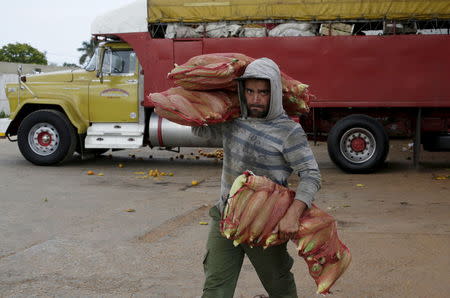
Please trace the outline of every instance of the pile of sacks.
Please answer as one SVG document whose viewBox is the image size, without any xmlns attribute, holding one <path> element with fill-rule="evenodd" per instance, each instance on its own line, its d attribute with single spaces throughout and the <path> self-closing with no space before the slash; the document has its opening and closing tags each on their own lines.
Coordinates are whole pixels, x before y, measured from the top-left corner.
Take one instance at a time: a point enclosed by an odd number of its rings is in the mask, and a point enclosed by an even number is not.
<svg viewBox="0 0 450 298">
<path fill-rule="evenodd" d="M 316 25 L 304 22 L 294 22 L 278 24 L 278 25 L 273 24 L 268 26 L 257 24 L 247 24 L 243 25 L 235 24 L 229 24 L 226 22 L 212 22 L 210 23 L 195 25 L 168 24 L 165 33 L 165 38 L 199 38 L 203 37 L 214 38 L 243 37 L 264 37 L 268 36 L 273 37 L 302 36 L 316 36 Z M 274 26 L 271 29 L 266 28 Z"/>
<path fill-rule="evenodd" d="M 175 87 L 160 93 L 150 93 L 148 97 L 155 107 L 156 114 L 182 125 L 198 126 L 223 122 L 237 117 L 241 114 L 237 92 L 237 84 L 235 80 L 243 74 L 247 65 L 255 59 L 239 53 L 218 53 L 195 56 L 182 65 L 177 66 L 168 74 L 168 78 L 173 80 Z M 298 115 L 309 112 L 309 103 L 312 96 L 308 90 L 308 86 L 282 73 L 283 97 L 283 105 L 287 113 L 291 115 Z"/>
<path fill-rule="evenodd" d="M 231 189 L 230 194 L 220 225 L 222 235 L 228 239 L 234 240 L 234 245 L 245 244 L 252 246 L 262 246 L 266 248 L 288 241 L 280 237 L 277 230 L 278 224 L 294 200 L 295 193 L 291 190 L 275 183 L 266 177 L 256 176 L 248 171 L 236 178 Z M 299 231 L 289 239 L 296 245 L 299 256 L 303 257 L 308 266 L 310 274 L 317 284 L 317 293 L 324 294 L 329 293 L 331 287 L 346 269 L 351 261 L 350 251 L 339 239 L 337 234 L 336 221 L 333 217 L 320 209 L 314 205 L 303 213 L 299 221 Z"/>
</svg>

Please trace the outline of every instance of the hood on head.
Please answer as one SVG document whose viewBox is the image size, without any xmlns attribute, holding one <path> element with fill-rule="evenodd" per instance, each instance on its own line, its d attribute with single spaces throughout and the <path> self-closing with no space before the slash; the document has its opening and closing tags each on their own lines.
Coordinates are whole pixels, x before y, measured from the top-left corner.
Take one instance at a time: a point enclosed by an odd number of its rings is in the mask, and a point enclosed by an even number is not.
<svg viewBox="0 0 450 298">
<path fill-rule="evenodd" d="M 250 63 L 246 68 L 245 72 L 238 80 L 238 91 L 241 108 L 241 117 L 245 119 L 248 117 L 247 105 L 244 92 L 244 83 L 246 79 L 266 79 L 270 81 L 271 96 L 267 116 L 262 119 L 268 120 L 272 120 L 285 113 L 282 104 L 282 88 L 280 71 L 278 65 L 272 60 L 268 58 L 260 58 Z"/>
</svg>

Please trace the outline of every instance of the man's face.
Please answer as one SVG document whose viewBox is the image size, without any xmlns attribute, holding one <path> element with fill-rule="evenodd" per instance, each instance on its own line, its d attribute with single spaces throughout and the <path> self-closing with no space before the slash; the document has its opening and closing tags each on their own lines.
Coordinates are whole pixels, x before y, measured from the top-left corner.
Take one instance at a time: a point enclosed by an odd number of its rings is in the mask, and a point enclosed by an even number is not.
<svg viewBox="0 0 450 298">
<path fill-rule="evenodd" d="M 247 102 L 248 116 L 255 118 L 262 118 L 266 117 L 269 109 L 270 99 L 270 81 L 262 79 L 247 79 L 244 83 L 244 89 L 245 97 Z"/>
</svg>

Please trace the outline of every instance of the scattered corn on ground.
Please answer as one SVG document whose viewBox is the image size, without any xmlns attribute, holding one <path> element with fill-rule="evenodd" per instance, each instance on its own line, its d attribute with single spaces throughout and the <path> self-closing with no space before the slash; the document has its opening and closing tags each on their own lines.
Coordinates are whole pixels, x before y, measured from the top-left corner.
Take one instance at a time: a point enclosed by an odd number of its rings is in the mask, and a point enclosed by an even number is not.
<svg viewBox="0 0 450 298">
<path fill-rule="evenodd" d="M 214 151 L 210 152 L 206 152 L 200 149 L 198 152 L 201 156 L 204 156 L 210 158 L 216 158 L 220 160 L 223 160 L 223 153 L 224 155 L 223 149 L 217 149 Z"/>
<path fill-rule="evenodd" d="M 153 169 L 148 171 L 148 176 L 152 177 L 169 176 L 174 176 L 174 174 L 170 172 L 162 172 L 157 169 Z"/>
<path fill-rule="evenodd" d="M 440 175 L 432 177 L 436 180 L 445 180 L 450 179 L 450 175 Z"/>
<path fill-rule="evenodd" d="M 167 176 L 173 177 L 174 175 L 174 173 L 170 172 L 159 171 L 158 169 L 150 169 L 150 170 L 145 172 L 143 171 L 137 171 L 132 173 L 139 176 L 136 176 L 136 178 L 141 179 L 149 178 L 152 177 L 157 178 Z"/>
</svg>

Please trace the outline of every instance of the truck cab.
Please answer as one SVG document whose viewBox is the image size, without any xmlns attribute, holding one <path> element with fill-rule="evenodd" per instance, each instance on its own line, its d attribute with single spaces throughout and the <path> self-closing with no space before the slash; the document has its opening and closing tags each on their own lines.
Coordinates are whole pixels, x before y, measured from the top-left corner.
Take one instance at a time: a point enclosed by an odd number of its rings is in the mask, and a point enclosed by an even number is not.
<svg viewBox="0 0 450 298">
<path fill-rule="evenodd" d="M 103 151 L 110 148 L 137 148 L 143 146 L 143 107 L 140 112 L 139 98 L 142 100 L 143 92 L 139 87 L 139 62 L 134 51 L 126 43 L 112 41 L 101 43 L 85 69 L 34 75 L 21 75 L 19 84 L 6 84 L 6 93 L 10 103 L 11 114 L 9 119 L 3 121 L 3 126 L 8 125 L 4 135 L 11 136 L 17 135 L 19 149 L 26 159 L 38 165 L 47 165 L 61 162 L 70 157 L 76 151 L 81 154 Z"/>
</svg>

